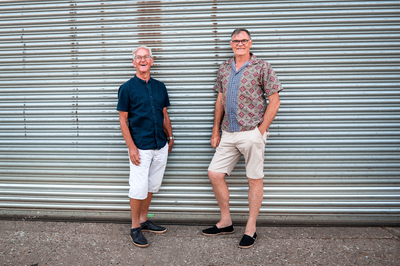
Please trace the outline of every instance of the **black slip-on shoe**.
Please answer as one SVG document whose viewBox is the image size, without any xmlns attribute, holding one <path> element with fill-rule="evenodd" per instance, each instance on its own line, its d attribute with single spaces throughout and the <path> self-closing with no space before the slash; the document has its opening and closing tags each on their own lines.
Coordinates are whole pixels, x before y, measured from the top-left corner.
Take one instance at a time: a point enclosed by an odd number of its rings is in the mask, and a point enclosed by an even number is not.
<svg viewBox="0 0 400 266">
<path fill-rule="evenodd" d="M 233 225 L 231 225 L 227 227 L 219 228 L 215 225 L 213 227 L 202 230 L 202 234 L 208 236 L 210 236 L 222 234 L 229 234 L 234 233 L 234 229 Z"/>
<path fill-rule="evenodd" d="M 155 224 L 151 221 L 147 220 L 146 222 L 140 224 L 141 226 L 142 231 L 150 232 L 155 233 L 161 234 L 166 232 L 168 230 L 165 227 L 159 226 Z"/>
<path fill-rule="evenodd" d="M 245 234 L 242 238 L 239 244 L 239 247 L 242 248 L 249 248 L 253 246 L 257 237 L 257 235 L 255 232 L 253 237 L 252 237 L 248 235 Z"/>
<path fill-rule="evenodd" d="M 131 229 L 131 234 L 130 234 L 133 244 L 139 247 L 147 247 L 148 245 L 147 239 L 146 239 L 142 233 L 141 227 L 137 227 L 139 228 L 135 228 Z"/>
</svg>

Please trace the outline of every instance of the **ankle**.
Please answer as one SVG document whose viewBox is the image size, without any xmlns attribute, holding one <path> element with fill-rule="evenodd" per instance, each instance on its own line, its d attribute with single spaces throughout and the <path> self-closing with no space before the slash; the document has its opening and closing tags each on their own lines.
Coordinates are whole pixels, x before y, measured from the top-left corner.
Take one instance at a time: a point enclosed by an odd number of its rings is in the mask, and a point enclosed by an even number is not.
<svg viewBox="0 0 400 266">
<path fill-rule="evenodd" d="M 256 231 L 256 227 L 246 227 L 244 234 L 251 236 L 253 236 Z"/>
<path fill-rule="evenodd" d="M 222 228 L 227 227 L 232 225 L 232 221 L 230 220 L 226 220 L 228 221 L 221 221 L 216 224 L 216 225 L 218 228 Z"/>
<path fill-rule="evenodd" d="M 137 220 L 137 222 L 132 222 L 131 227 L 131 229 L 137 228 L 142 226 L 140 224 Z"/>
</svg>

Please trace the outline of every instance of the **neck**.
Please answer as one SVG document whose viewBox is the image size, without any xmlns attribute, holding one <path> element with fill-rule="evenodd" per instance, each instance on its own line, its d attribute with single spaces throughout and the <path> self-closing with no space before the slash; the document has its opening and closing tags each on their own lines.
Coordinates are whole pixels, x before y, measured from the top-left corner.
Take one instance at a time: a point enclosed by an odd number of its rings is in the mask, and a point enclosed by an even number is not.
<svg viewBox="0 0 400 266">
<path fill-rule="evenodd" d="M 238 69 L 243 66 L 246 62 L 250 60 L 251 56 L 252 55 L 249 54 L 245 55 L 239 55 L 241 56 L 235 55 L 235 61 L 236 69 Z"/>
<path fill-rule="evenodd" d="M 145 73 L 139 72 L 138 73 L 137 71 L 136 76 L 141 79 L 146 81 L 147 83 L 150 79 L 150 73 L 146 72 Z"/>
</svg>

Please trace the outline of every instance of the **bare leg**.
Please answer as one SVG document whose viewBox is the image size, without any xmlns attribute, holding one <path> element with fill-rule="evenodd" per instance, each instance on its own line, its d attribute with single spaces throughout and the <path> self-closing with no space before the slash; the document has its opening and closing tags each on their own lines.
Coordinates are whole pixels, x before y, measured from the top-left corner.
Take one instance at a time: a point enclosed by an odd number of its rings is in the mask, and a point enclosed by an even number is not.
<svg viewBox="0 0 400 266">
<path fill-rule="evenodd" d="M 219 228 L 221 228 L 226 227 L 232 225 L 232 222 L 230 214 L 229 203 L 229 190 L 225 180 L 225 173 L 220 173 L 209 171 L 208 172 L 209 178 L 212 184 L 214 193 L 220 208 L 221 213 L 221 217 L 220 221 L 215 225 Z"/>
<path fill-rule="evenodd" d="M 149 192 L 147 198 L 144 200 L 143 201 L 140 212 L 140 217 L 139 219 L 140 223 L 146 222 L 147 220 L 148 211 L 152 198 L 152 193 Z"/>
<path fill-rule="evenodd" d="M 143 200 L 139 200 L 131 198 L 130 199 L 130 204 L 132 220 L 132 227 L 130 228 L 135 228 L 140 227 L 140 219 L 139 221 L 140 215 L 140 211 L 142 206 Z"/>
<path fill-rule="evenodd" d="M 249 185 L 248 199 L 249 203 L 249 217 L 246 225 L 245 234 L 250 235 L 248 236 L 253 236 L 256 231 L 256 222 L 261 206 L 263 198 L 263 179 L 249 179 L 248 177 Z"/>
<path fill-rule="evenodd" d="M 135 228 L 140 227 L 140 223 L 147 221 L 147 217 L 148 211 L 152 197 L 152 193 L 148 193 L 148 197 L 147 198 L 143 200 L 139 200 L 131 198 L 130 199 L 130 204 L 132 220 L 132 228 Z"/>
</svg>

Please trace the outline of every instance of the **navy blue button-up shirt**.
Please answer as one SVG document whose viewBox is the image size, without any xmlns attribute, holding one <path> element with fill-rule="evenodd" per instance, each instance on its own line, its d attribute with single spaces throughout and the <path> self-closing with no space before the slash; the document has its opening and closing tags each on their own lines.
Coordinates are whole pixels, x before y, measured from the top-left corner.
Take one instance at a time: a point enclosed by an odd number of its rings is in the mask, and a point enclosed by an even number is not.
<svg viewBox="0 0 400 266">
<path fill-rule="evenodd" d="M 135 76 L 119 87 L 117 111 L 121 111 L 128 112 L 129 129 L 133 140 L 138 149 L 146 150 L 153 149 L 157 149 L 158 150 L 165 146 L 167 140 L 165 132 L 163 128 L 164 117 L 163 112 L 164 107 L 170 106 L 169 98 L 165 84 L 151 77 L 148 83 Z"/>
</svg>

